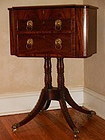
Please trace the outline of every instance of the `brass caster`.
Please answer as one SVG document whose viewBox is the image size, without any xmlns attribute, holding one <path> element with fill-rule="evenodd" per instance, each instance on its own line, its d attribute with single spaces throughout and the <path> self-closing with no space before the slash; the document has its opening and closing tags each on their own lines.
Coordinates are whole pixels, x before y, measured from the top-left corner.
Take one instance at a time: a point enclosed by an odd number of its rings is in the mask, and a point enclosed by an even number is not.
<svg viewBox="0 0 105 140">
<path fill-rule="evenodd" d="M 79 131 L 76 127 L 74 130 L 74 139 L 77 139 L 78 137 Z"/>
<path fill-rule="evenodd" d="M 74 133 L 74 139 L 78 138 L 77 137 L 76 133 L 75 135 Z"/>
<path fill-rule="evenodd" d="M 89 111 L 92 113 L 87 115 L 89 116 L 87 117 L 91 117 L 96 115 L 96 112 L 94 111 Z"/>
<path fill-rule="evenodd" d="M 13 130 L 11 131 L 15 133 L 17 130 L 18 129 L 11 129 Z"/>
</svg>

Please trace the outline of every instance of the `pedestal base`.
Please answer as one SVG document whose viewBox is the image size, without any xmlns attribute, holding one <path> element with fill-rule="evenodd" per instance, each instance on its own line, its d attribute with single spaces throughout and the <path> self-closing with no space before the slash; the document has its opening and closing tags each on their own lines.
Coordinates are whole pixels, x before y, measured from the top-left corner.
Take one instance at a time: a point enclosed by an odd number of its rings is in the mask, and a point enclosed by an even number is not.
<svg viewBox="0 0 105 140">
<path fill-rule="evenodd" d="M 93 111 L 91 111 L 84 109 L 76 104 L 75 102 L 70 95 L 68 90 L 64 85 L 64 69 L 63 58 L 58 58 L 57 64 L 58 78 L 58 87 L 52 87 L 51 69 L 51 59 L 49 58 L 45 58 L 45 88 L 43 89 L 42 90 L 41 94 L 37 103 L 33 110 L 29 113 L 27 117 L 20 122 L 13 125 L 12 127 L 13 131 L 16 131 L 16 129 L 24 125 L 30 121 L 41 111 L 47 110 L 50 105 L 51 101 L 51 100 L 55 100 L 59 101 L 60 106 L 65 119 L 70 127 L 73 131 L 74 135 L 74 137 L 77 137 L 77 135 L 79 132 L 79 130 L 77 129 L 70 116 L 66 105 L 66 102 L 72 107 L 77 110 L 83 113 L 87 114 L 91 116 L 97 114 Z"/>
</svg>

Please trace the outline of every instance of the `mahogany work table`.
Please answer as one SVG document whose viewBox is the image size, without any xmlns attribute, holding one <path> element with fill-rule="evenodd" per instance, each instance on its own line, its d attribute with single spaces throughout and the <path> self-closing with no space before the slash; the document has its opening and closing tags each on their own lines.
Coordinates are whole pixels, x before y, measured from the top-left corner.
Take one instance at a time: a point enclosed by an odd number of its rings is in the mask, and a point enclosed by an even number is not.
<svg viewBox="0 0 105 140">
<path fill-rule="evenodd" d="M 88 5 L 60 5 L 52 6 L 37 6 L 21 7 L 17 7 L 9 8 L 10 24 L 10 41 L 11 55 L 15 55 L 19 57 L 43 57 L 45 61 L 44 67 L 45 71 L 45 87 L 42 89 L 41 94 L 37 103 L 33 110 L 29 113 L 27 117 L 18 123 L 14 124 L 12 127 L 13 131 L 29 122 L 41 111 L 47 110 L 51 102 L 51 100 L 55 100 L 59 101 L 61 109 L 65 119 L 70 127 L 73 131 L 75 138 L 79 132 L 72 120 L 67 109 L 66 102 L 75 109 L 81 112 L 92 116 L 96 112 L 83 109 L 81 106 L 77 105 L 70 95 L 68 90 L 64 84 L 64 67 L 63 58 L 85 58 L 89 57 L 96 52 L 97 42 L 97 7 L 92 6 Z M 57 58 L 57 71 L 58 77 L 57 76 L 58 87 L 52 87 L 51 64 L 51 58 Z"/>
</svg>

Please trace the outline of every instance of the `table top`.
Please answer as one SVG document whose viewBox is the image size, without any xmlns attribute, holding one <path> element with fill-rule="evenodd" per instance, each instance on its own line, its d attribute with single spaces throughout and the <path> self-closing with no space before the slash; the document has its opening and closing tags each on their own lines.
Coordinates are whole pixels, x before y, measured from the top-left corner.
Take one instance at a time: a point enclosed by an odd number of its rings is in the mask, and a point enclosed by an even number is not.
<svg viewBox="0 0 105 140">
<path fill-rule="evenodd" d="M 66 5 L 44 5 L 30 6 L 24 6 L 16 7 L 8 8 L 8 10 L 18 10 L 22 9 L 27 10 L 25 9 L 30 10 L 31 8 L 31 10 L 35 8 L 35 9 L 38 8 L 58 8 L 56 7 L 61 8 L 88 8 L 93 9 L 97 9 L 99 8 L 91 5 L 81 5 L 71 4 L 73 5 L 69 4 L 64 4 Z"/>
</svg>

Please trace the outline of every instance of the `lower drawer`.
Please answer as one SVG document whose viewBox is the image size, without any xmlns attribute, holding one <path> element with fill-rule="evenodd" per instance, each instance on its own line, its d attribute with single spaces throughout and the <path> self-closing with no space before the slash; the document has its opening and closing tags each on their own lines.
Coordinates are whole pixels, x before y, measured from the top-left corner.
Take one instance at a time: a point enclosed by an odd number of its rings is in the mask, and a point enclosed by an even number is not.
<svg viewBox="0 0 105 140">
<path fill-rule="evenodd" d="M 67 56 L 71 57 L 74 57 L 75 55 L 75 38 L 74 34 L 33 34 L 35 35 L 31 34 L 22 34 L 17 36 L 17 56 L 40 56 L 38 57 L 48 56 L 57 57 L 55 56 L 69 57 Z"/>
</svg>

